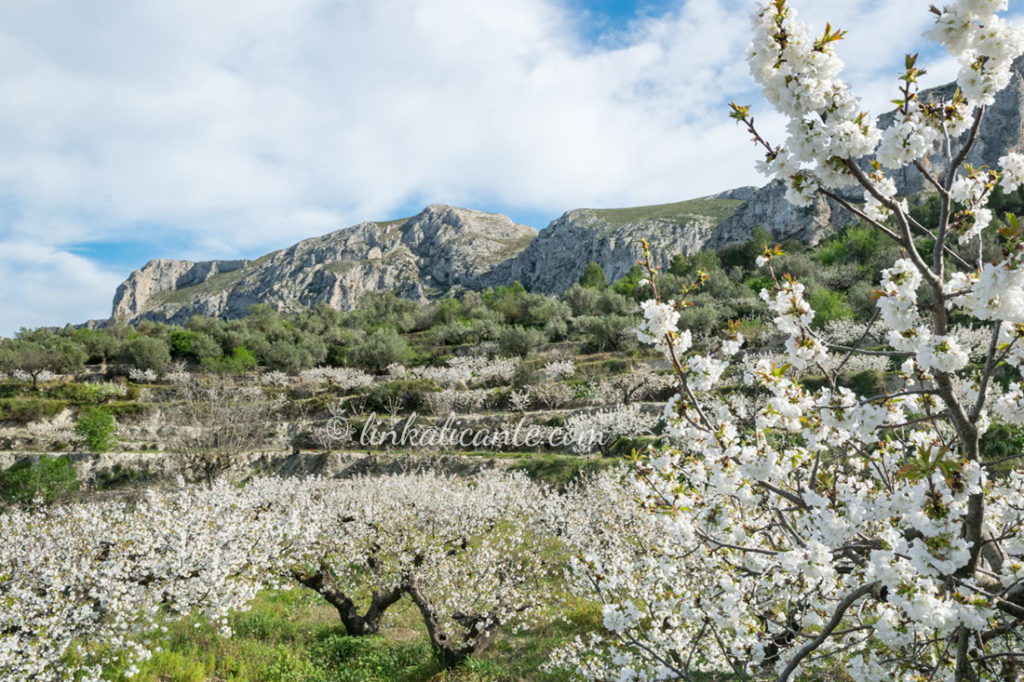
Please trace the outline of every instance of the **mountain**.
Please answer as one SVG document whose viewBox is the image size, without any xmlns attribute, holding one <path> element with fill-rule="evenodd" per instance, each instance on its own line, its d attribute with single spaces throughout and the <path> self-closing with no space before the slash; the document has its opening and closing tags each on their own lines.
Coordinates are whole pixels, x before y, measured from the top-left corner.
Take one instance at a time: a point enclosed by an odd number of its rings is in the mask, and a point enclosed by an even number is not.
<svg viewBox="0 0 1024 682">
<path fill-rule="evenodd" d="M 434 204 L 411 218 L 386 222 L 367 222 L 307 240 L 255 260 L 221 260 L 194 262 L 158 259 L 133 272 L 116 292 L 111 319 L 180 322 L 195 314 L 233 318 L 245 315 L 252 303 L 266 303 L 286 313 L 320 303 L 351 310 L 365 292 L 386 290 L 417 301 L 521 281 L 529 291 L 560 294 L 576 282 L 589 262 L 597 261 L 611 281 L 624 275 L 642 255 L 641 239 L 648 239 L 655 266 L 666 267 L 674 255 L 724 247 L 747 240 L 755 227 L 761 225 L 777 240 L 796 239 L 813 244 L 856 220 L 833 201 L 822 198 L 808 208 L 797 208 L 786 202 L 784 184 L 775 180 L 760 188 L 746 187 L 703 198 L 662 205 L 617 209 L 579 209 L 568 211 L 541 231 L 515 223 L 505 216 Z M 977 167 L 995 165 L 1002 154 L 1024 147 L 1024 60 L 1014 63 L 1012 80 L 988 110 L 968 161 Z M 912 168 L 896 177 L 900 195 L 915 195 L 927 189 L 922 175 Z M 921 93 L 924 99 L 950 96 L 953 84 Z M 846 199 L 860 203 L 863 193 L 849 190 Z M 879 117 L 883 127 L 892 121 L 892 113 Z"/>
<path fill-rule="evenodd" d="M 709 197 L 662 205 L 620 209 L 580 209 L 569 211 L 551 223 L 505 268 L 496 273 L 505 281 L 520 280 L 529 291 L 560 294 L 577 282 L 590 261 L 598 262 L 611 282 L 621 277 L 643 256 L 642 238 L 650 243 L 653 264 L 661 268 L 667 268 L 673 256 L 680 253 L 689 255 L 702 249 L 718 225 L 732 216 L 756 193 L 756 188 L 747 187 Z"/>
<path fill-rule="evenodd" d="M 253 303 L 267 303 L 282 311 L 296 311 L 322 302 L 339 309 L 352 309 L 361 295 L 369 291 L 388 290 L 406 298 L 421 299 L 481 288 L 494 267 L 515 257 L 538 235 L 534 228 L 517 224 L 505 216 L 433 204 L 412 218 L 387 222 L 367 222 L 304 241 L 253 260 L 192 262 L 161 259 L 150 261 L 118 287 L 113 306 L 112 319 L 181 322 L 194 315 L 236 318 L 245 315 Z"/>
<path fill-rule="evenodd" d="M 641 238 L 649 240 L 655 264 L 665 268 L 674 254 L 699 252 L 717 226 L 757 194 L 752 186 L 705 198 L 669 204 L 623 209 L 581 209 L 569 211 L 541 232 L 500 215 L 434 204 L 411 218 L 386 222 L 366 222 L 303 241 L 253 260 L 219 260 L 199 262 L 157 259 L 136 270 L 117 288 L 111 319 L 131 321 L 148 320 L 180 323 L 195 315 L 235 318 L 244 316 L 253 303 L 266 303 L 286 313 L 322 303 L 341 309 L 352 309 L 365 292 L 387 290 L 405 298 L 424 300 L 521 281 L 530 291 L 559 294 L 576 282 L 589 262 L 598 261 L 612 281 L 625 274 L 642 254 Z"/>
</svg>

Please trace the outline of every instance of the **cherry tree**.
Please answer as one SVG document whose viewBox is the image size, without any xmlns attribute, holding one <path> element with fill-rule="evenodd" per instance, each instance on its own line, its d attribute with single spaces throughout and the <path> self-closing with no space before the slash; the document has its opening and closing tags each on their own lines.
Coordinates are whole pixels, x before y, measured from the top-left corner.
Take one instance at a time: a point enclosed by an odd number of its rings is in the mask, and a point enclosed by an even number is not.
<svg viewBox="0 0 1024 682">
<path fill-rule="evenodd" d="M 98 679 L 102 671 L 99 656 L 124 659 L 129 677 L 136 669 L 133 664 L 151 655 L 144 634 L 160 620 L 197 612 L 218 623 L 225 635 L 230 633 L 225 617 L 230 611 L 244 608 L 271 581 L 280 552 L 279 534 L 300 519 L 301 497 L 292 502 L 295 485 L 256 481 L 241 491 L 226 483 L 159 493 L 151 491 L 138 503 L 93 503 L 34 509 L 8 509 L 0 515 L 0 676 L 5 680 L 59 680 L 77 674 L 83 679 Z M 270 498 L 281 513 L 271 518 Z"/>
<path fill-rule="evenodd" d="M 219 625 L 223 635 L 230 636 L 229 613 L 246 608 L 261 589 L 294 587 L 296 581 L 318 592 L 336 608 L 349 635 L 378 632 L 387 609 L 407 595 L 417 607 L 443 664 L 449 668 L 485 648 L 502 627 L 520 628 L 532 623 L 540 608 L 552 602 L 550 574 L 554 566 L 558 495 L 520 474 L 485 473 L 468 479 L 423 473 L 343 480 L 254 478 L 241 488 L 224 481 L 166 491 L 150 490 L 138 502 L 83 502 L 48 508 L 3 510 L 0 522 L 0 679 L 14 680 L 100 679 L 113 664 L 131 677 L 152 650 L 146 634 L 169 619 L 196 613 Z M 369 595 L 361 606 L 356 595 Z"/>
<path fill-rule="evenodd" d="M 648 434 L 658 421 L 656 414 L 647 414 L 640 403 L 631 403 L 606 409 L 573 414 L 566 420 L 565 429 L 572 437 L 574 450 L 580 453 L 589 453 L 596 448 L 604 455 L 608 455 L 615 442 L 622 436 L 637 436 Z"/>
<path fill-rule="evenodd" d="M 553 567 L 542 559 L 542 549 L 553 536 L 549 520 L 558 506 L 551 491 L 523 476 L 486 472 L 467 480 L 428 472 L 380 477 L 363 477 L 346 481 L 309 481 L 302 495 L 312 505 L 303 515 L 305 523 L 291 527 L 284 567 L 296 580 L 320 594 L 336 608 L 349 635 L 371 634 L 380 630 L 386 610 L 407 594 L 421 612 L 428 634 L 446 668 L 487 647 L 502 626 L 521 627 L 531 622 L 540 607 L 552 599 L 543 579 Z M 361 607 L 357 602 L 358 594 L 369 595 Z"/>
<path fill-rule="evenodd" d="M 713 353 L 694 353 L 690 332 L 676 327 L 684 300 L 663 299 L 655 286 L 637 336 L 663 353 L 676 370 L 678 393 L 665 407 L 666 432 L 676 446 L 652 454 L 633 472 L 630 489 L 657 525 L 657 533 L 637 521 L 623 532 L 629 537 L 602 544 L 577 537 L 576 586 L 602 600 L 606 634 L 561 647 L 551 661 L 590 680 L 696 679 L 707 673 L 730 672 L 739 679 L 824 674 L 841 670 L 854 680 L 1020 679 L 1024 672 L 1024 473 L 997 474 L 981 455 L 980 438 L 994 421 L 1024 424 L 1024 396 L 1019 374 L 1024 357 L 1024 234 L 1014 216 L 996 216 L 987 204 L 997 184 L 1010 192 L 1024 184 L 1024 156 L 1010 151 L 992 168 L 967 165 L 987 108 L 1009 81 L 1012 61 L 1024 50 L 1024 36 L 996 13 L 1007 8 L 1007 0 L 959 0 L 931 9 L 936 21 L 928 33 L 959 61 L 958 89 L 946 99 L 919 94 L 917 57 L 907 56 L 894 119 L 883 131 L 839 77 L 842 66 L 833 49 L 845 33 L 830 27 L 815 35 L 786 0 L 762 0 L 755 15 L 748 63 L 768 102 L 789 119 L 785 143 L 775 147 L 758 132 L 748 107 L 733 105 L 733 117 L 744 124 L 766 153 L 760 169 L 786 183 L 788 201 L 803 206 L 825 195 L 898 243 L 902 256 L 882 273 L 875 319 L 853 345 L 832 346 L 810 326 L 814 314 L 800 282 L 774 269 L 775 248 L 757 258 L 775 285 L 761 292 L 786 340 L 786 360 L 736 360 L 744 339 L 736 332 Z M 879 353 L 898 366 L 902 385 L 879 395 L 857 395 L 837 381 L 841 359 Z M 941 204 L 936 224 L 920 224 L 895 182 L 904 168 L 919 173 Z M 977 349 L 950 324 L 954 315 L 985 331 L 987 342 Z M 811 392 L 798 381 L 804 371 L 826 376 L 825 387 Z M 864 341 L 880 322 L 885 348 L 865 350 Z M 982 237 L 1000 243 L 997 257 L 983 258 Z"/>
</svg>

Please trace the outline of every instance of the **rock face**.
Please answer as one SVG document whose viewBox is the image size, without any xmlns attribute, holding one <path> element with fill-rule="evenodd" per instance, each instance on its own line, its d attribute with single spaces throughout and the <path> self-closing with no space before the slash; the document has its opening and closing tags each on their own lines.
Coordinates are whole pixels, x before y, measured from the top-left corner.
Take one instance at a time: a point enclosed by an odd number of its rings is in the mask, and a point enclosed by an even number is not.
<svg viewBox="0 0 1024 682">
<path fill-rule="evenodd" d="M 219 274 L 235 271 L 245 266 L 247 261 L 241 260 L 227 261 L 219 260 L 196 263 L 166 259 L 153 259 L 140 270 L 133 271 L 127 280 L 118 287 L 114 300 L 113 315 L 116 318 L 137 316 L 147 309 L 147 304 L 153 295 L 200 284 Z"/>
<path fill-rule="evenodd" d="M 194 315 L 234 318 L 244 316 L 253 303 L 266 303 L 283 312 L 292 312 L 321 303 L 340 309 L 352 309 L 365 292 L 387 290 L 405 298 L 418 299 L 441 295 L 463 288 L 478 288 L 494 267 L 517 256 L 538 233 L 534 228 L 521 225 L 504 216 L 433 204 L 411 219 L 382 223 L 368 222 L 304 241 L 252 261 L 213 261 L 198 263 L 168 260 L 151 260 L 118 288 L 113 307 L 113 318 L 132 320 L 146 319 L 179 323 Z"/>
<path fill-rule="evenodd" d="M 703 248 L 718 223 L 758 196 L 756 189 L 747 187 L 711 197 L 670 204 L 629 209 L 581 209 L 568 212 L 540 233 L 504 216 L 432 204 L 413 218 L 385 223 L 368 222 L 317 237 L 251 261 L 212 261 L 199 263 L 156 259 L 132 274 L 118 289 L 113 305 L 113 319 L 132 321 L 146 319 L 179 324 L 194 315 L 234 318 L 244 316 L 253 303 L 266 303 L 283 312 L 292 312 L 321 303 L 346 311 L 354 308 L 363 293 L 388 290 L 401 297 L 421 300 L 520 281 L 532 292 L 559 294 L 576 282 L 589 262 L 598 261 L 611 281 L 625 275 L 643 254 L 641 239 L 648 239 L 655 264 L 665 268 L 676 253 L 691 254 Z"/>
<path fill-rule="evenodd" d="M 577 282 L 589 262 L 598 262 L 611 282 L 624 276 L 643 255 L 642 238 L 649 241 L 655 266 L 666 268 L 673 255 L 680 253 L 687 255 L 700 251 L 718 221 L 715 216 L 690 215 L 680 219 L 660 218 L 638 219 L 619 225 L 609 222 L 610 218 L 601 214 L 608 213 L 584 208 L 568 212 L 553 222 L 521 253 L 505 268 L 495 271 L 497 280 L 520 280 L 529 291 L 560 294 Z"/>
<path fill-rule="evenodd" d="M 819 196 L 811 207 L 796 207 L 785 199 L 786 189 L 783 181 L 775 180 L 759 189 L 731 215 L 716 226 L 703 248 L 716 250 L 732 244 L 746 242 L 755 227 L 762 226 L 778 241 L 793 239 L 812 244 L 818 243 L 821 239 L 848 224 L 854 223 L 858 220 L 833 200 Z"/>
</svg>

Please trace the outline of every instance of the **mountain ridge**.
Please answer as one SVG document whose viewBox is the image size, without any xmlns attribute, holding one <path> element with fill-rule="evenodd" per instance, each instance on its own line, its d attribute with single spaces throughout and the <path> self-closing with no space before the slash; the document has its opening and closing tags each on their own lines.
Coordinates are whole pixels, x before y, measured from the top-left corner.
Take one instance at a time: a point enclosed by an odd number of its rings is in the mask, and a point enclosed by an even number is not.
<svg viewBox="0 0 1024 682">
<path fill-rule="evenodd" d="M 589 261 L 598 262 L 612 281 L 624 275 L 642 254 L 641 238 L 649 241 L 655 266 L 666 268 L 674 255 L 721 248 L 747 240 L 755 227 L 763 226 L 775 240 L 795 239 L 813 244 L 857 220 L 834 201 L 820 196 L 812 206 L 800 209 L 786 202 L 783 182 L 775 180 L 761 187 L 743 187 L 687 201 L 632 208 L 570 210 L 539 231 L 501 215 L 433 203 L 408 219 L 362 223 L 308 239 L 253 260 L 215 260 L 195 262 L 155 258 L 129 276 L 116 290 L 110 321 L 138 321 L 144 319 L 180 323 L 195 314 L 231 318 L 244 316 L 252 303 L 265 303 L 285 313 L 322 303 L 341 309 L 353 309 L 363 293 L 386 290 L 411 299 L 439 298 L 520 281 L 529 291 L 559 295 L 577 281 Z M 1000 155 L 1024 148 L 1024 57 L 1014 63 L 1012 81 L 985 113 L 978 141 L 967 160 L 977 166 L 994 164 Z M 895 177 L 901 195 L 915 195 L 924 189 L 923 177 L 912 169 Z M 951 85 L 922 92 L 922 98 L 949 96 Z M 854 189 L 839 192 L 846 200 L 860 202 L 862 194 Z M 878 117 L 883 127 L 895 115 L 891 112 Z"/>
</svg>

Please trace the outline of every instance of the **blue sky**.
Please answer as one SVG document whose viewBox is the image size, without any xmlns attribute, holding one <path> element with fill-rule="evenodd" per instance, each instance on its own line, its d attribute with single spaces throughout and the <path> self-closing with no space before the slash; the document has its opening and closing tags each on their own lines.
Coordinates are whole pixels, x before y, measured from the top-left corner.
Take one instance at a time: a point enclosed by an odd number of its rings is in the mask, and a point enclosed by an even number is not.
<svg viewBox="0 0 1024 682">
<path fill-rule="evenodd" d="M 252 257 L 356 222 L 408 216 L 433 202 L 501 212 L 540 229 L 567 209 L 672 202 L 762 181 L 752 169 L 756 151 L 726 114 L 728 100 L 751 103 L 768 133 L 781 138 L 781 120 L 764 107 L 743 63 L 752 0 L 226 0 L 90 0 L 0 0 L 0 269 L 0 336 L 28 327 L 107 317 L 115 287 L 135 268 L 155 257 L 198 259 Z M 839 51 L 849 66 L 844 74 L 873 113 L 886 109 L 905 50 L 923 50 L 935 84 L 952 79 L 957 66 L 918 38 L 928 21 L 928 0 L 790 0 L 816 26 L 829 19 L 851 32 Z M 1024 0 L 1012 0 L 1011 13 L 1021 13 Z"/>
</svg>

